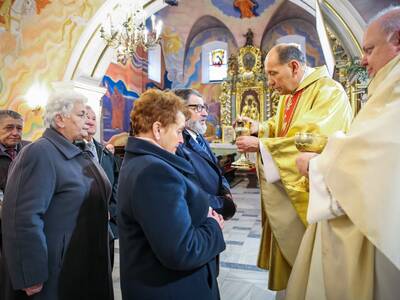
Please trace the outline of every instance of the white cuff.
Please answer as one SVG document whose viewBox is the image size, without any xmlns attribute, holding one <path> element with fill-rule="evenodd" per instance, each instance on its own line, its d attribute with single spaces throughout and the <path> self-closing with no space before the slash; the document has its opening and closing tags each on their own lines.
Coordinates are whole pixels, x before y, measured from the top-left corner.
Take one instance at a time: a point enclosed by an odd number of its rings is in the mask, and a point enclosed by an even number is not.
<svg viewBox="0 0 400 300">
<path fill-rule="evenodd" d="M 335 218 L 344 214 L 344 212 L 337 201 L 334 199 L 325 183 L 324 178 L 322 174 L 317 168 L 317 159 L 311 159 L 309 163 L 309 187 L 310 191 L 309 196 L 309 203 L 307 213 L 307 223 L 312 224 L 323 220 L 327 220 Z"/>
<path fill-rule="evenodd" d="M 268 183 L 273 183 L 278 181 L 282 178 L 280 178 L 279 170 L 274 162 L 270 153 L 266 147 L 265 148 L 263 144 L 260 140 L 259 145 L 260 151 L 263 163 L 263 168 L 264 174 Z"/>
</svg>

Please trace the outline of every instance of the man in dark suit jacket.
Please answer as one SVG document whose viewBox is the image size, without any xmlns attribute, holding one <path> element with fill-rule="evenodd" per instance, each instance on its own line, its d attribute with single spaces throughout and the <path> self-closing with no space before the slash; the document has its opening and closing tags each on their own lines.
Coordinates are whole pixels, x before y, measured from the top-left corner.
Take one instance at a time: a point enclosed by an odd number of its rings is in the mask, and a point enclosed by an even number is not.
<svg viewBox="0 0 400 300">
<path fill-rule="evenodd" d="M 116 218 L 117 212 L 117 190 L 119 170 L 119 166 L 114 155 L 104 146 L 93 138 L 97 131 L 96 114 L 90 106 L 86 106 L 88 121 L 88 136 L 85 138 L 86 142 L 85 149 L 92 153 L 95 160 L 101 165 L 111 184 L 112 188 L 112 192 L 109 203 L 109 231 L 110 255 L 111 265 L 113 268 L 114 258 L 114 243 L 115 239 L 118 239 L 118 231 Z"/>
<path fill-rule="evenodd" d="M 236 206 L 232 199 L 228 182 L 222 174 L 217 159 L 211 150 L 209 145 L 203 136 L 207 128 L 206 121 L 208 114 L 208 108 L 205 104 L 200 93 L 192 89 L 175 89 L 175 94 L 184 100 L 190 112 L 190 119 L 186 121 L 186 126 L 183 134 L 184 140 L 184 144 L 179 147 L 176 154 L 184 158 L 191 163 L 195 171 L 195 174 L 201 188 L 210 195 L 209 199 L 209 203 L 212 208 L 226 219 L 232 218 L 236 211 Z"/>
<path fill-rule="evenodd" d="M 9 110 L 0 110 L 0 192 L 4 193 L 6 182 L 7 182 L 8 172 L 11 162 L 15 159 L 18 153 L 19 153 L 23 146 L 27 145 L 30 142 L 22 141 L 23 119 L 21 115 L 15 111 Z M 1 214 L 0 216 L 0 254 L 1 252 L 2 245 L 1 238 Z M 0 213 L 1 211 L 1 201 L 2 195 L 0 198 Z"/>
<path fill-rule="evenodd" d="M 3 262 L 2 257 L 2 244 L 1 221 L 1 214 L 2 200 L 8 175 L 8 171 L 11 163 L 20 151 L 28 142 L 22 141 L 23 119 L 19 113 L 11 110 L 0 110 L 0 195 L 0 264 L 0 282 L 4 282 L 5 273 L 3 274 L 4 269 L 1 265 Z"/>
</svg>

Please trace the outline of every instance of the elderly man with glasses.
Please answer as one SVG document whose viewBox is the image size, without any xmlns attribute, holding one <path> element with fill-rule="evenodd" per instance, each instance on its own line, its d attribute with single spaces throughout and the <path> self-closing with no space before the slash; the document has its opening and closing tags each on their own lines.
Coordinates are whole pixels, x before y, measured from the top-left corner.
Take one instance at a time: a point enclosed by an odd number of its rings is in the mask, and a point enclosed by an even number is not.
<svg viewBox="0 0 400 300">
<path fill-rule="evenodd" d="M 203 99 L 201 94 L 195 90 L 191 89 L 177 89 L 173 92 L 184 101 L 190 112 L 190 117 L 186 122 L 185 129 L 183 133 L 184 143 L 178 149 L 176 154 L 184 158 L 191 163 L 195 171 L 196 179 L 195 179 L 203 190 L 210 194 L 209 201 L 210 207 L 227 219 L 231 218 L 236 211 L 236 207 L 232 199 L 228 182 L 222 174 L 217 159 L 211 150 L 209 145 L 204 137 L 207 127 L 206 122 L 208 114 L 208 108 Z"/>
</svg>

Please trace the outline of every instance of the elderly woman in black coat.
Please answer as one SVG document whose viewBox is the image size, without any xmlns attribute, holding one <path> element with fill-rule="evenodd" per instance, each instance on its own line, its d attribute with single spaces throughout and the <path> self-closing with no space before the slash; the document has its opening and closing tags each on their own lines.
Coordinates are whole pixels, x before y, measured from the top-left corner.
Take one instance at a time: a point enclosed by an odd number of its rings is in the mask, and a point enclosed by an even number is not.
<svg viewBox="0 0 400 300">
<path fill-rule="evenodd" d="M 186 160 L 174 154 L 178 146 L 183 142 L 182 131 L 185 125 L 184 106 L 178 97 L 170 92 L 151 90 L 146 92 L 136 102 L 130 117 L 135 137 L 129 137 L 126 152 L 120 173 L 118 192 L 118 222 L 120 237 L 120 258 L 121 286 L 123 299 L 152 299 L 156 300 L 169 299 L 179 300 L 188 299 L 194 300 L 219 299 L 216 256 L 226 248 L 222 234 L 223 218 L 209 208 L 208 194 L 201 190 L 191 178 L 194 174 L 194 170 Z"/>
<path fill-rule="evenodd" d="M 63 90 L 53 94 L 46 107 L 45 118 L 47 129 L 39 140 L 23 148 L 18 158 L 11 167 L 4 196 L 2 217 L 4 256 L 6 271 L 11 284 L 1 283 L 3 289 L 2 300 L 27 298 L 36 300 L 79 299 L 96 300 L 101 299 L 108 300 L 113 298 L 112 284 L 108 252 L 108 210 L 107 205 L 111 190 L 110 184 L 101 168 L 90 156 L 72 143 L 76 140 L 81 139 L 87 129 L 87 120 L 85 108 L 86 98 L 73 91 Z"/>
</svg>

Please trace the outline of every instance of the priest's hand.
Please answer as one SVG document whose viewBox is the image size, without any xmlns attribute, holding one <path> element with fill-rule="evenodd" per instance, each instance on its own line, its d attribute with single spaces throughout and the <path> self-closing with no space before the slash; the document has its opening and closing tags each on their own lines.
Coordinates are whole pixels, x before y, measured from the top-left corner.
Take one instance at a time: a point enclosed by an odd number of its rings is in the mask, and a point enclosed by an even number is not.
<svg viewBox="0 0 400 300">
<path fill-rule="evenodd" d="M 259 122 L 252 119 L 248 117 L 244 116 L 239 116 L 237 120 L 238 121 L 243 121 L 247 123 L 250 123 L 250 131 L 252 135 L 255 134 L 257 134 L 259 130 Z"/>
<path fill-rule="evenodd" d="M 251 136 L 241 136 L 236 139 L 236 145 L 238 149 L 239 152 L 258 152 L 259 150 L 259 140 L 257 137 Z"/>
<path fill-rule="evenodd" d="M 306 177 L 308 177 L 309 172 L 309 163 L 311 159 L 318 155 L 317 153 L 309 152 L 302 152 L 296 159 L 296 165 L 298 169 L 300 174 Z"/>
<path fill-rule="evenodd" d="M 43 283 L 39 283 L 41 284 L 37 284 L 33 286 L 23 289 L 23 291 L 25 291 L 28 296 L 30 296 L 38 293 L 42 290 L 43 286 Z"/>
</svg>

